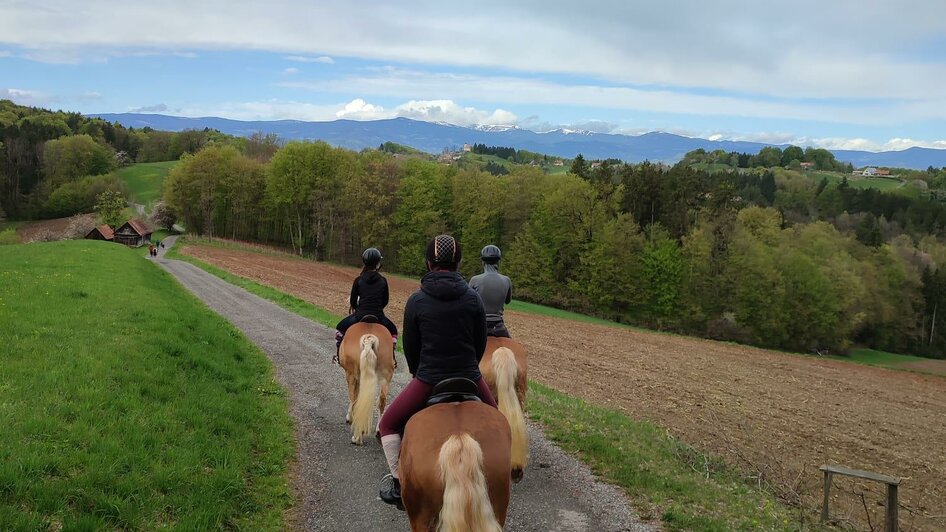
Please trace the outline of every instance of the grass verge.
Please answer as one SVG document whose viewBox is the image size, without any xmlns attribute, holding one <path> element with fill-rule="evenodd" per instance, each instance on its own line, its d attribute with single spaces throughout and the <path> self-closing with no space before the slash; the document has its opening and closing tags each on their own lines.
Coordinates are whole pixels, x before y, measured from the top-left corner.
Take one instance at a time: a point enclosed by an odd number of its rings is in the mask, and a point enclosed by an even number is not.
<svg viewBox="0 0 946 532">
<path fill-rule="evenodd" d="M 175 247 L 167 251 L 166 257 L 187 262 L 230 283 L 240 287 L 258 296 L 273 302 L 283 308 L 327 327 L 334 328 L 341 318 L 329 312 L 310 303 L 272 288 L 232 274 L 226 271 L 189 256 L 181 254 L 178 249 Z"/>
<path fill-rule="evenodd" d="M 846 356 L 829 356 L 830 359 L 854 362 L 861 364 L 881 367 L 893 369 L 898 369 L 901 364 L 912 362 L 929 362 L 937 359 L 926 358 L 909 355 L 898 354 L 864 348 L 851 349 L 850 355 Z"/>
<path fill-rule="evenodd" d="M 788 509 L 771 494 L 754 487 L 719 461 L 702 454 L 685 444 L 669 436 L 665 430 L 651 423 L 635 421 L 618 411 L 592 405 L 531 381 L 527 403 L 530 418 L 542 424 L 546 435 L 568 452 L 588 464 L 597 475 L 623 489 L 644 518 L 659 518 L 667 530 L 727 531 L 732 530 L 792 530 L 800 528 Z"/>
<path fill-rule="evenodd" d="M 0 247 L 0 407 L 0 530 L 197 529 L 282 530 L 285 511 L 292 503 L 288 482 L 288 465 L 294 446 L 284 391 L 274 382 L 271 363 L 244 336 L 182 288 L 172 277 L 126 248 L 111 243 L 81 240 Z"/>
</svg>

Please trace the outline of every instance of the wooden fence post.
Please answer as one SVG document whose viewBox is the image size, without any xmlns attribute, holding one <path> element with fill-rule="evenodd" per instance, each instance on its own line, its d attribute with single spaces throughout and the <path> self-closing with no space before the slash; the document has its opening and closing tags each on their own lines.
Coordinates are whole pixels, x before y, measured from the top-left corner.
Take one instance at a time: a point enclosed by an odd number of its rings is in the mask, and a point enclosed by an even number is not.
<svg viewBox="0 0 946 532">
<path fill-rule="evenodd" d="M 895 484 L 887 484 L 887 494 L 885 524 L 885 528 L 886 532 L 898 532 L 898 486 Z"/>
<path fill-rule="evenodd" d="M 821 518 L 821 524 L 827 524 L 829 517 L 829 494 L 832 482 L 832 472 L 825 470 L 824 473 L 824 494 Z"/>
</svg>

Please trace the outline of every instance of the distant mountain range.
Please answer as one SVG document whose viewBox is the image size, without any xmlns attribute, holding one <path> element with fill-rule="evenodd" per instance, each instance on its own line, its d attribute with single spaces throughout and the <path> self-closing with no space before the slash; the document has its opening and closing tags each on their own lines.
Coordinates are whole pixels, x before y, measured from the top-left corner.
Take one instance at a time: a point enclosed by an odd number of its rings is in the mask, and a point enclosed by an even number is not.
<svg viewBox="0 0 946 532">
<path fill-rule="evenodd" d="M 357 150 L 378 147 L 382 142 L 391 141 L 434 154 L 469 143 L 512 147 L 571 159 L 579 153 L 590 159 L 616 158 L 629 162 L 651 161 L 673 163 L 678 161 L 688 152 L 698 148 L 753 153 L 770 144 L 735 141 L 715 141 L 660 132 L 653 132 L 635 136 L 562 129 L 542 133 L 511 126 L 493 126 L 465 127 L 400 118 L 370 121 L 339 120 L 324 122 L 310 122 L 290 120 L 268 121 L 242 121 L 213 117 L 190 118 L 155 114 L 123 113 L 91 115 L 129 127 L 141 128 L 148 126 L 158 130 L 175 131 L 210 128 L 232 135 L 248 136 L 255 132 L 274 133 L 284 140 L 319 139 L 336 146 Z M 832 150 L 839 160 L 852 163 L 855 167 L 880 166 L 926 169 L 930 166 L 946 168 L 946 150 L 911 148 L 903 151 L 875 152 L 848 150 Z"/>
</svg>

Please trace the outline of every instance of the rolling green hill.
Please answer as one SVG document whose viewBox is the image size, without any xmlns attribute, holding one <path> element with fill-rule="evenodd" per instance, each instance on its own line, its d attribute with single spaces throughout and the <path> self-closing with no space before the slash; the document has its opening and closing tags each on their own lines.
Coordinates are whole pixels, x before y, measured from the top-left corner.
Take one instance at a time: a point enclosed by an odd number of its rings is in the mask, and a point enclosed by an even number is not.
<svg viewBox="0 0 946 532">
<path fill-rule="evenodd" d="M 139 163 L 121 169 L 115 172 L 126 184 L 128 190 L 135 201 L 147 205 L 161 198 L 163 183 L 171 169 L 179 163 L 179 161 L 165 161 L 163 162 Z"/>
</svg>

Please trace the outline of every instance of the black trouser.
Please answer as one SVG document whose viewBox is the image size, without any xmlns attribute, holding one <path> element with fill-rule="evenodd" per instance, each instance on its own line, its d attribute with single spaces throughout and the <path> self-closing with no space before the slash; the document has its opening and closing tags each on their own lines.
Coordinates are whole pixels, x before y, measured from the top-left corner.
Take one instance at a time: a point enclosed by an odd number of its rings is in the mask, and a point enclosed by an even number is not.
<svg viewBox="0 0 946 532">
<path fill-rule="evenodd" d="M 373 315 L 378 318 L 379 322 L 389 330 L 392 336 L 398 336 L 398 331 L 396 325 L 382 313 L 357 312 L 341 320 L 336 326 L 336 330 L 340 332 L 344 335 L 348 328 L 356 323 L 360 322 L 365 315 Z M 340 345 L 341 339 L 337 338 L 337 345 Z"/>
<path fill-rule="evenodd" d="M 503 321 L 502 320 L 494 321 L 487 320 L 487 336 L 500 337 L 511 338 L 511 336 Z"/>
</svg>

